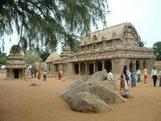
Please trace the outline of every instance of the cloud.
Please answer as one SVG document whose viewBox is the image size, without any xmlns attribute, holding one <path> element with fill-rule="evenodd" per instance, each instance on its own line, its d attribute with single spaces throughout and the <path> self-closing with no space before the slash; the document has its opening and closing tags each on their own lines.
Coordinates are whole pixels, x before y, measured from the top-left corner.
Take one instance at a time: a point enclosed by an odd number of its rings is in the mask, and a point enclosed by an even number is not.
<svg viewBox="0 0 161 121">
<path fill-rule="evenodd" d="M 138 5 L 136 1 L 130 0 L 108 0 L 109 8 L 111 12 L 108 16 L 108 23 L 111 25 L 120 23 L 125 22 L 134 22 L 142 20 L 144 17 L 144 9 L 139 4 Z"/>
</svg>

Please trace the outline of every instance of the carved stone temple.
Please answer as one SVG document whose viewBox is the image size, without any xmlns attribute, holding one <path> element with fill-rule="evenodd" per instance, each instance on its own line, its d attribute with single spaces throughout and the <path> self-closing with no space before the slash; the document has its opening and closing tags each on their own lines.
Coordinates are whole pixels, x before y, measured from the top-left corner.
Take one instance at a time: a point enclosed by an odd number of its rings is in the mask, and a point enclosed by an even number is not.
<svg viewBox="0 0 161 121">
<path fill-rule="evenodd" d="M 10 53 L 8 57 L 6 69 L 6 75 L 7 79 L 24 79 L 25 77 L 25 70 L 26 66 L 23 55 L 21 55 L 21 48 L 17 45 L 13 45 L 11 48 Z"/>
<path fill-rule="evenodd" d="M 48 65 L 49 69 L 49 73 L 53 75 L 57 74 L 57 70 L 62 70 L 64 75 L 72 76 L 79 75 L 88 75 L 92 74 L 97 71 L 101 71 L 102 69 L 111 70 L 115 74 L 119 74 L 123 71 L 123 66 L 126 65 L 128 66 L 129 70 L 134 70 L 146 68 L 151 69 L 153 66 L 155 61 L 155 57 L 151 48 L 139 47 L 140 37 L 137 32 L 134 26 L 130 23 L 124 23 L 122 24 L 116 25 L 103 30 L 98 31 L 94 32 L 83 38 L 80 42 L 79 47 L 79 51 L 75 53 L 72 53 L 69 47 L 65 47 L 63 52 L 60 55 L 56 53 L 51 54 L 47 60 L 45 61 Z"/>
</svg>

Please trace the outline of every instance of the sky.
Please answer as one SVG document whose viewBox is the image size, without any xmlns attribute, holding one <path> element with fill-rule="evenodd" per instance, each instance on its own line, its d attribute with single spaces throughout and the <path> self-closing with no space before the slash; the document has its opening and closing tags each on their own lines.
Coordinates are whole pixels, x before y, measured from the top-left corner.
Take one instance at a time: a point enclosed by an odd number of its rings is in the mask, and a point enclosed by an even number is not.
<svg viewBox="0 0 161 121">
<path fill-rule="evenodd" d="M 107 22 L 108 26 L 110 26 L 115 25 L 120 23 L 129 22 L 132 24 L 133 24 L 141 38 L 141 40 L 145 42 L 145 46 L 148 47 L 152 47 L 155 42 L 160 41 L 161 41 L 161 0 L 107 0 L 109 5 L 110 13 L 107 18 Z"/>
<path fill-rule="evenodd" d="M 107 0 L 109 7 L 110 12 L 107 16 L 107 26 L 111 26 L 122 23 L 127 22 L 131 22 L 129 23 L 133 24 L 141 38 L 141 40 L 145 42 L 145 46 L 148 47 L 152 47 L 155 42 L 160 41 L 161 41 L 161 0 Z M 9 50 L 12 45 L 17 43 L 18 38 L 17 37 L 14 33 L 11 37 L 12 41 L 5 40 L 5 52 L 9 54 Z M 5 37 L 8 38 L 10 37 Z M 1 41 L 0 43 L 1 45 Z"/>
</svg>

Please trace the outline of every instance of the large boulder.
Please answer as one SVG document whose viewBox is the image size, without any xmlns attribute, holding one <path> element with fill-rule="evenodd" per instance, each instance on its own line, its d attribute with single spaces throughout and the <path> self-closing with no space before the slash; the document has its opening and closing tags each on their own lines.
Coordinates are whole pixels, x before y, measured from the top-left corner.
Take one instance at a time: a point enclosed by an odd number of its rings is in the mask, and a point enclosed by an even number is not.
<svg viewBox="0 0 161 121">
<path fill-rule="evenodd" d="M 81 92 L 79 93 L 78 93 L 72 97 L 72 98 L 68 100 L 69 106 L 70 104 L 71 109 L 82 112 L 101 112 L 110 111 L 112 110 L 111 106 L 110 106 L 104 101 L 100 99 L 100 98 L 93 94 L 89 92 Z"/>
<path fill-rule="evenodd" d="M 86 79 L 84 80 L 89 81 L 100 81 L 107 80 L 107 72 L 104 68 L 104 70 L 95 72 L 94 74 L 90 76 Z"/>
<path fill-rule="evenodd" d="M 117 103 L 126 102 L 126 99 L 119 95 L 115 90 L 115 82 L 109 81 L 107 79 L 107 73 L 104 69 L 102 72 L 97 72 L 88 78 L 75 81 L 73 84 L 68 87 L 62 92 L 60 96 L 70 105 L 71 109 L 78 111 L 85 112 L 103 112 L 112 110 L 111 106 L 108 106 L 113 103 Z"/>
<path fill-rule="evenodd" d="M 89 92 L 95 95 L 106 102 L 108 104 L 120 102 L 124 102 L 126 100 L 123 98 L 108 86 L 106 85 L 109 85 L 104 83 L 106 82 L 102 81 L 85 81 L 79 80 L 77 81 L 65 90 L 61 95 L 68 103 L 68 100 L 72 98 L 72 97 L 78 93 L 83 92 Z"/>
</svg>

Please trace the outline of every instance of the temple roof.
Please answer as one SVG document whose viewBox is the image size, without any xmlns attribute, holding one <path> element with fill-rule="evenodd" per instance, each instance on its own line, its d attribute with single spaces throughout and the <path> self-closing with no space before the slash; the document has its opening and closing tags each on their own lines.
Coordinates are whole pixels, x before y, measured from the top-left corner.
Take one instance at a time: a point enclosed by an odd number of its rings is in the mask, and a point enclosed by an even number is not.
<svg viewBox="0 0 161 121">
<path fill-rule="evenodd" d="M 49 56 L 46 60 L 47 63 L 53 62 L 59 60 L 61 60 L 61 58 L 59 54 L 55 52 L 50 55 Z"/>
<path fill-rule="evenodd" d="M 6 68 L 18 68 L 18 69 L 22 68 L 26 68 L 26 63 L 25 63 L 23 55 L 19 54 L 12 54 L 12 53 L 8 56 L 7 63 L 7 64 Z"/>
<path fill-rule="evenodd" d="M 127 27 L 131 27 L 137 34 L 137 32 L 134 26 L 130 23 L 123 23 L 121 24 L 120 24 L 106 28 L 107 29 L 100 30 L 89 34 L 88 36 L 84 37 L 80 43 L 80 46 L 87 45 L 85 44 L 90 44 L 100 42 L 105 40 L 106 41 L 114 39 L 122 39 L 122 38 L 124 34 L 125 28 Z"/>
</svg>

